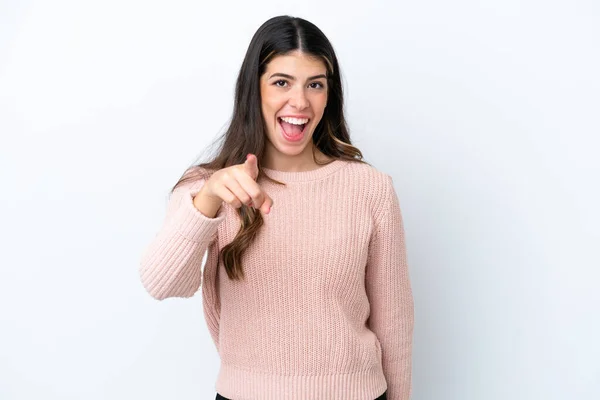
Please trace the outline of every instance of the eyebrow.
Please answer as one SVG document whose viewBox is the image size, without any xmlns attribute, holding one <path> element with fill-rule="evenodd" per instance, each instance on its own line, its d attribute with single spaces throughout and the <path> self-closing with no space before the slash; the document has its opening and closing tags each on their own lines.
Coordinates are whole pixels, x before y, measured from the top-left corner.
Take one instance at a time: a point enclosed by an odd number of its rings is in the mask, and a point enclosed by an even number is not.
<svg viewBox="0 0 600 400">
<path fill-rule="evenodd" d="M 270 78 L 278 76 L 290 79 L 291 80 L 295 80 L 296 78 L 290 75 L 283 73 L 273 73 L 269 78 L 270 80 Z M 312 76 L 308 78 L 307 77 L 307 81 L 319 78 L 327 78 L 325 74 L 322 74 L 318 75 Z"/>
</svg>

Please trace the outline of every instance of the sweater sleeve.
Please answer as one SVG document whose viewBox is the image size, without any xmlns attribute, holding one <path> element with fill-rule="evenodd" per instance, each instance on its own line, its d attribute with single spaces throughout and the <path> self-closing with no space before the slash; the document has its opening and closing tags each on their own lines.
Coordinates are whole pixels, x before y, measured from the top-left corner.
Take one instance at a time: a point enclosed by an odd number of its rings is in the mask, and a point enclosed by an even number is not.
<svg viewBox="0 0 600 400">
<path fill-rule="evenodd" d="M 186 183 L 176 188 L 171 195 L 167 205 L 166 214 L 161 228 L 143 252 L 139 266 L 139 275 L 144 288 L 154 299 L 161 300 L 171 297 L 192 297 L 200 287 L 202 278 L 201 269 L 201 261 L 208 247 L 217 237 L 218 227 L 225 218 L 222 207 L 214 218 L 207 217 L 198 210 L 193 204 L 193 198 L 205 182 L 204 178 L 191 183 Z"/>
<path fill-rule="evenodd" d="M 412 348 L 414 317 L 414 305 L 407 260 L 403 222 L 398 197 L 394 188 L 391 176 L 386 175 L 386 194 L 375 218 L 373 234 L 370 239 L 365 284 L 370 304 L 369 327 L 377 335 L 380 344 L 383 369 L 388 388 L 387 396 L 388 400 L 410 400 L 412 389 Z"/>
</svg>

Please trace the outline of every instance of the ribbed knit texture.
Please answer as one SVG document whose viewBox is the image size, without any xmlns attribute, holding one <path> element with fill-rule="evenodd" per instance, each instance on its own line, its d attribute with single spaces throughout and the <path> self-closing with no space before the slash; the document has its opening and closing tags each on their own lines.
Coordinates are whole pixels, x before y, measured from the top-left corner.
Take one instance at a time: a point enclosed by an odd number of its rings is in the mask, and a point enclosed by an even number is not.
<svg viewBox="0 0 600 400">
<path fill-rule="evenodd" d="M 411 394 L 412 346 L 414 316 L 413 301 L 406 254 L 404 230 L 399 201 L 390 176 L 366 164 L 338 160 L 312 171 L 288 172 L 264 169 L 265 173 L 287 185 L 277 185 L 260 178 L 258 183 L 275 200 L 270 214 L 263 215 L 264 225 L 242 258 L 245 281 L 231 281 L 217 252 L 233 240 L 240 227 L 236 209 L 224 202 L 215 218 L 208 218 L 193 206 L 193 198 L 205 180 L 200 180 L 177 188 L 169 200 L 164 223 L 143 254 L 139 270 L 142 284 L 151 296 L 160 300 L 172 297 L 192 297 L 200 288 L 207 325 L 221 359 L 221 365 L 215 388 L 221 395 L 234 400 L 373 400 L 387 390 L 388 400 L 408 400 Z M 207 258 L 203 270 L 201 262 L 207 250 Z"/>
</svg>

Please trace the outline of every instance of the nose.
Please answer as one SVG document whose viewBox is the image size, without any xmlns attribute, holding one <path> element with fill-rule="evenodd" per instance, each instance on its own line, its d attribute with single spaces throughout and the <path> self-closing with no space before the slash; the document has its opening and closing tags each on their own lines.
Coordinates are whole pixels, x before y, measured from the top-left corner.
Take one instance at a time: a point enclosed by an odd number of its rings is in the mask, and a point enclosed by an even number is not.
<svg viewBox="0 0 600 400">
<path fill-rule="evenodd" d="M 291 91 L 290 97 L 289 101 L 290 105 L 299 110 L 305 109 L 309 106 L 309 102 L 304 92 L 304 88 L 300 86 L 294 90 Z"/>
</svg>

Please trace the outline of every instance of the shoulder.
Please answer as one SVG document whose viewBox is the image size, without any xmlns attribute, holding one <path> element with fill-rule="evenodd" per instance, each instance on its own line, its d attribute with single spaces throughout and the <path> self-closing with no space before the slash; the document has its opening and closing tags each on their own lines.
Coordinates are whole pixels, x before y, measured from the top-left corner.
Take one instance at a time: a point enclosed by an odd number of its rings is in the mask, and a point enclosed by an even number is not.
<svg viewBox="0 0 600 400">
<path fill-rule="evenodd" d="M 394 203 L 396 196 L 393 180 L 391 175 L 365 162 L 345 161 L 348 165 L 344 168 L 353 189 L 369 208 L 374 221 L 379 220 L 381 216 L 389 205 Z"/>
<path fill-rule="evenodd" d="M 201 166 L 192 166 L 187 169 L 182 175 L 178 181 L 176 185 L 175 190 L 182 192 L 189 192 L 187 191 L 195 192 L 199 190 L 204 183 L 215 171 L 205 168 Z"/>
<path fill-rule="evenodd" d="M 393 178 L 387 173 L 378 169 L 372 165 L 365 162 L 349 161 L 343 161 L 348 164 L 346 169 L 354 182 L 361 187 L 371 196 L 377 199 L 384 197 L 388 197 L 393 189 Z"/>
</svg>

